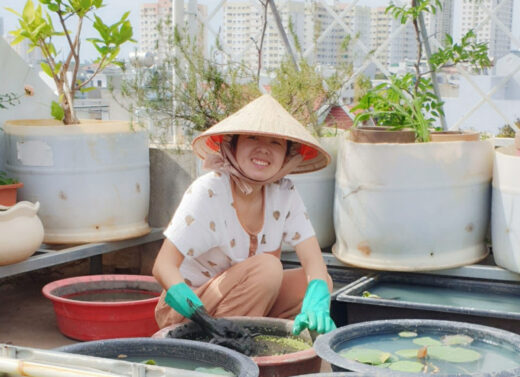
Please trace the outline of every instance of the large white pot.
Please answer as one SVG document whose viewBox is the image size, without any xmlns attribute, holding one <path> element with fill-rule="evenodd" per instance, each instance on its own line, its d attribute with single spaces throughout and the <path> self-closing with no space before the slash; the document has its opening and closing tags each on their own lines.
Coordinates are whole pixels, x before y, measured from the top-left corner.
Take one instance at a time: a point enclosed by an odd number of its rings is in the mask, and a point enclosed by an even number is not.
<svg viewBox="0 0 520 377">
<path fill-rule="evenodd" d="M 336 180 L 334 215 L 337 242 L 333 247 L 333 254 L 343 262 L 360 267 L 381 270 L 414 271 L 451 268 L 474 263 L 484 258 L 488 253 L 485 240 L 489 220 L 490 186 L 492 171 L 493 145 L 488 141 L 466 141 L 402 144 L 373 144 L 355 143 L 346 139 L 340 142 Z"/>
<path fill-rule="evenodd" d="M 40 217 L 45 229 L 45 243 L 78 243 L 107 241 L 140 236 L 149 232 L 148 220 L 149 198 L 149 158 L 147 133 L 142 130 L 133 130 L 128 122 L 104 121 L 84 121 L 79 125 L 65 125 L 49 120 L 6 121 L 4 126 L 6 150 L 5 168 L 9 174 L 24 182 L 24 187 L 20 192 L 20 199 L 41 203 Z"/>
<path fill-rule="evenodd" d="M 333 212 L 335 181 L 338 141 L 344 134 L 330 137 L 323 137 L 319 139 L 321 145 L 331 156 L 331 163 L 325 168 L 315 172 L 300 174 L 292 174 L 287 176 L 294 184 L 305 205 L 308 214 L 316 234 L 321 249 L 329 247 L 334 243 L 336 237 L 334 229 Z M 288 251 L 293 250 L 290 245 L 285 243 L 281 245 L 283 251 Z"/>
<path fill-rule="evenodd" d="M 24 260 L 31 256 L 40 246 L 44 237 L 44 231 L 43 226 L 37 214 L 40 204 L 25 201 L 21 201 L 12 206 L 4 206 L 0 205 L 0 265 L 6 265 L 19 262 Z"/>
<path fill-rule="evenodd" d="M 494 172 L 493 170 L 491 224 L 492 246 L 494 259 L 497 265 L 520 274 L 520 150 L 517 150 L 513 144 L 511 146 L 500 148 L 495 151 Z"/>
</svg>

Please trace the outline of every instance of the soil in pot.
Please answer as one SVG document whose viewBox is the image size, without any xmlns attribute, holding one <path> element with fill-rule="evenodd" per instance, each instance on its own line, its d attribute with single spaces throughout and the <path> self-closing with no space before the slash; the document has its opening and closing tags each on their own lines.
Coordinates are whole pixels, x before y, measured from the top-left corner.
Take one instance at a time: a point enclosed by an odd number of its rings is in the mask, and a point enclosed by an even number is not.
<svg viewBox="0 0 520 377">
<path fill-rule="evenodd" d="M 312 348 L 312 342 L 293 336 L 284 336 L 272 334 L 272 329 L 264 328 L 255 328 L 256 333 L 253 339 L 253 347 L 250 357 L 278 356 L 306 350 Z M 205 342 L 210 342 L 210 337 L 198 332 L 195 334 L 188 334 L 179 338 L 184 339 L 195 340 Z"/>
<path fill-rule="evenodd" d="M 480 133 L 472 131 L 434 131 L 430 133 L 430 141 L 436 142 L 459 141 L 480 141 Z"/>
<path fill-rule="evenodd" d="M 361 127 L 352 127 L 350 130 L 350 137 L 352 141 L 360 143 L 415 143 L 415 131 L 412 129 L 404 129 L 394 130 L 390 127 L 378 126 L 365 126 Z"/>
<path fill-rule="evenodd" d="M 471 374 L 479 372 L 488 373 L 496 372 L 500 370 L 510 370 L 520 367 L 520 362 L 514 350 L 507 347 L 476 340 L 465 334 L 443 334 L 439 332 L 429 332 L 421 333 L 413 331 L 403 331 L 395 334 L 389 333 L 364 337 L 348 341 L 344 347 L 338 349 L 339 355 L 347 359 L 370 365 L 380 366 L 392 370 L 405 372 L 447 374 Z"/>
</svg>

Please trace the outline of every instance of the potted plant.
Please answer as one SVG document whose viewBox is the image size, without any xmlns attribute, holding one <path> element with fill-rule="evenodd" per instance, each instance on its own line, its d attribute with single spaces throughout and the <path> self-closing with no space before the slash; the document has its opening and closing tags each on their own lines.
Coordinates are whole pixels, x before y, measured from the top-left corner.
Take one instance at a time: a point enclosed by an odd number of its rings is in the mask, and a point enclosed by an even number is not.
<svg viewBox="0 0 520 377">
<path fill-rule="evenodd" d="M 6 146 L 6 171 L 24 181 L 25 185 L 20 194 L 22 199 L 41 203 L 41 216 L 45 229 L 45 243 L 76 243 L 113 240 L 138 236 L 150 232 L 147 221 L 149 196 L 148 147 L 146 131 L 131 126 L 129 122 L 78 120 L 74 110 L 74 96 L 79 91 L 88 91 L 93 77 L 111 64 L 121 64 L 116 61 L 121 45 L 132 40 L 132 27 L 127 19 L 128 11 L 115 24 L 107 25 L 95 12 L 106 4 L 101 0 L 41 0 L 36 7 L 31 0 L 27 0 L 22 13 L 9 9 L 18 16 L 19 28 L 10 33 L 15 36 L 14 44 L 27 40 L 31 48 L 39 48 L 45 61 L 41 63 L 42 70 L 53 79 L 59 99 L 50 103 L 50 112 L 54 120 L 42 119 L 6 121 L 4 127 Z M 79 80 L 81 34 L 84 23 L 90 21 L 99 34 L 97 38 L 88 39 L 99 53 L 93 74 L 84 80 Z M 57 50 L 54 43 L 56 38 L 65 38 L 66 50 Z M 49 14 L 53 14 L 59 23 L 59 31 Z"/>
<path fill-rule="evenodd" d="M 355 133 L 351 132 L 350 139 L 342 139 L 339 147 L 335 197 L 335 214 L 336 243 L 333 247 L 333 254 L 343 262 L 369 269 L 407 271 L 432 270 L 455 267 L 478 262 L 488 254 L 486 237 L 489 220 L 490 184 L 492 174 L 493 146 L 489 140 L 430 143 L 431 135 L 435 122 L 442 114 L 442 102 L 433 92 L 433 81 L 420 68 L 423 41 L 420 33 L 419 18 L 424 12 L 435 13 L 440 7 L 440 1 L 414 1 L 401 7 L 389 5 L 387 11 L 402 22 L 411 22 L 416 32 L 418 55 L 414 73 L 391 77 L 389 82 L 370 89 L 360 100 L 354 111 L 359 111 L 355 119 L 358 125 L 367 120 L 377 129 L 383 125 L 393 130 L 411 129 L 413 133 L 411 143 L 386 142 L 373 144 L 354 141 Z M 485 45 L 475 43 L 473 33 L 469 31 L 458 45 L 447 35 L 447 44 L 429 57 L 430 71 L 436 71 L 445 66 L 465 62 L 482 67 L 488 64 Z"/>
<path fill-rule="evenodd" d="M 395 75 L 390 76 L 388 82 L 382 83 L 370 89 L 366 93 L 351 110 L 356 113 L 354 124 L 356 128 L 363 124 L 374 127 L 383 127 L 380 131 L 392 131 L 401 130 L 414 131 L 416 140 L 423 143 L 432 140 L 441 141 L 447 139 L 453 140 L 453 134 L 462 132 L 440 130 L 435 127 L 436 120 L 444 116 L 442 105 L 442 101 L 435 92 L 431 75 L 443 68 L 450 67 L 463 63 L 477 69 L 483 69 L 491 66 L 491 62 L 487 54 L 487 47 L 485 43 L 478 43 L 474 32 L 470 30 L 461 39 L 460 44 L 454 43 L 453 39 L 448 33 L 444 42 L 444 46 L 440 48 L 427 59 L 427 70 L 421 68 L 423 59 L 423 41 L 420 19 L 425 12 L 433 15 L 442 8 L 441 2 L 437 0 L 413 0 L 410 5 L 399 6 L 392 4 L 387 7 L 385 11 L 404 24 L 411 21 L 414 30 L 417 47 L 417 53 L 414 65 L 414 73 L 407 73 L 401 76 Z M 363 130 L 353 128 L 352 133 L 353 138 L 362 137 Z M 478 133 L 473 133 L 469 140 L 478 140 Z M 370 131 L 377 131 L 379 128 L 370 128 Z"/>
<path fill-rule="evenodd" d="M 520 217 L 516 209 L 520 200 L 520 181 L 518 172 L 520 161 L 520 131 L 517 130 L 520 125 L 520 120 L 516 120 L 514 127 L 508 126 L 503 126 L 500 132 L 511 138 L 509 143 L 500 147 L 495 150 L 495 154 L 493 170 L 492 195 L 491 216 L 491 234 L 494 260 L 497 265 L 514 272 L 520 273 L 520 261 L 518 257 L 520 250 L 517 239 L 517 235 L 520 231 Z"/>
<path fill-rule="evenodd" d="M 17 193 L 17 189 L 23 187 L 23 183 L 22 183 L 17 180 L 13 178 L 8 177 L 4 171 L 0 171 L 0 205 L 7 206 L 11 206 L 16 203 Z"/>
</svg>

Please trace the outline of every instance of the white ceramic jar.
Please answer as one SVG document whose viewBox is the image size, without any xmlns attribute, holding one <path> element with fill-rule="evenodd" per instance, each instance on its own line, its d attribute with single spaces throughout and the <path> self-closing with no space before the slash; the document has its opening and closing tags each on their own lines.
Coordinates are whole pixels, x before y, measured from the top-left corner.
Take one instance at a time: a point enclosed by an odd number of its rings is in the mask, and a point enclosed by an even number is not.
<svg viewBox="0 0 520 377">
<path fill-rule="evenodd" d="M 33 203 L 26 201 L 21 201 L 12 206 L 0 206 L 0 265 L 6 265 L 20 262 L 30 257 L 39 247 L 43 241 L 44 231 L 42 223 L 37 215 L 40 206 L 39 202 Z"/>
</svg>

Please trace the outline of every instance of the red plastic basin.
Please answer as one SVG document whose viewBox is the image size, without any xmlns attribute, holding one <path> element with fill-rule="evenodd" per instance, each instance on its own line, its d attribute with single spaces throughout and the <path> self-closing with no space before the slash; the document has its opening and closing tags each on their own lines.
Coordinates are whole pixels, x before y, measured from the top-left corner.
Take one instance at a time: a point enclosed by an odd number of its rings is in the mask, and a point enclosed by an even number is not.
<svg viewBox="0 0 520 377">
<path fill-rule="evenodd" d="M 154 316 L 154 310 L 159 298 L 161 287 L 153 277 L 140 275 L 91 275 L 58 280 L 45 285 L 42 290 L 43 294 L 53 302 L 58 328 L 65 336 L 82 341 L 118 338 L 147 337 L 159 330 Z"/>
</svg>

